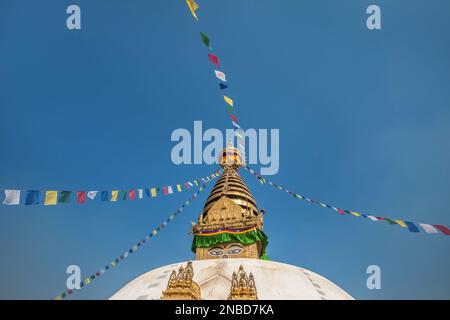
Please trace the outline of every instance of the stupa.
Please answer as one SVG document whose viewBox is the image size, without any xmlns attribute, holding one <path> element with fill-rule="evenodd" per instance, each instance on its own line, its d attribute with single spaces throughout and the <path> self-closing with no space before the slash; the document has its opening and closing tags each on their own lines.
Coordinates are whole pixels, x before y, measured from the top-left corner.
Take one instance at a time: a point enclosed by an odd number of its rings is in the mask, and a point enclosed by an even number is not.
<svg viewBox="0 0 450 320">
<path fill-rule="evenodd" d="M 276 300 L 280 299 L 297 300 L 352 300 L 351 296 L 332 282 L 317 274 L 303 268 L 269 260 L 266 251 L 269 240 L 263 230 L 265 210 L 258 210 L 256 201 L 238 172 L 239 168 L 245 165 L 245 160 L 238 149 L 228 145 L 219 157 L 219 162 L 223 169 L 223 173 L 212 190 L 196 223 L 192 222 L 192 251 L 195 255 L 195 260 L 181 262 L 161 267 L 147 272 L 128 283 L 109 299 L 116 300 L 149 300 L 153 299 L 180 300 L 258 300 Z"/>
</svg>

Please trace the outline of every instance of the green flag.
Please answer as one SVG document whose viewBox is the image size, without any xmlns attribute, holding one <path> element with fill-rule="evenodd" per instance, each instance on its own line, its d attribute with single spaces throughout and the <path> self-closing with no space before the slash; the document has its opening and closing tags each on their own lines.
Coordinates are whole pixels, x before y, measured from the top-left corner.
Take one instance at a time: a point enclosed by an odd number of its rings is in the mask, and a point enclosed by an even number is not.
<svg viewBox="0 0 450 320">
<path fill-rule="evenodd" d="M 70 199 L 72 191 L 60 191 L 59 198 L 59 202 L 62 203 L 70 203 Z"/>
<path fill-rule="evenodd" d="M 209 39 L 204 33 L 200 32 L 201 37 L 203 42 L 206 46 L 210 48 L 210 41 Z"/>
<path fill-rule="evenodd" d="M 123 190 L 121 191 L 122 195 L 122 200 L 127 200 L 127 190 Z"/>
</svg>

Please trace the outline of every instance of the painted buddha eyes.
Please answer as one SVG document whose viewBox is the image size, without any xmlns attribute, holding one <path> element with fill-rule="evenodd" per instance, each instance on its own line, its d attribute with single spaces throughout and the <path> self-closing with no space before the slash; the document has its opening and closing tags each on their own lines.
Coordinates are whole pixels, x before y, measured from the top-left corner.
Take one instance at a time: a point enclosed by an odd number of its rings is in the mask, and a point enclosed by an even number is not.
<svg viewBox="0 0 450 320">
<path fill-rule="evenodd" d="M 210 248 L 209 253 L 210 255 L 217 256 L 223 255 L 224 252 L 222 248 L 218 247 L 215 247 L 211 249 Z"/>
<path fill-rule="evenodd" d="M 231 245 L 228 249 L 228 254 L 233 254 L 231 255 L 238 254 L 241 252 L 242 252 L 243 248 L 241 246 L 237 245 Z"/>
<path fill-rule="evenodd" d="M 209 255 L 216 256 L 231 255 L 235 255 L 240 253 L 243 251 L 243 247 L 241 245 L 235 244 L 228 245 L 230 246 L 225 245 L 222 247 L 215 247 L 211 248 L 208 252 Z"/>
</svg>

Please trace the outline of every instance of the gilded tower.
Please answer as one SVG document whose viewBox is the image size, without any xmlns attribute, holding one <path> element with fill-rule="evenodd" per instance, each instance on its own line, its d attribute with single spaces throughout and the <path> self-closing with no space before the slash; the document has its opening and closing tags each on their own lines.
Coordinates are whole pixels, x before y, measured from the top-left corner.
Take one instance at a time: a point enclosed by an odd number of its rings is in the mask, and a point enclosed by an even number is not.
<svg viewBox="0 0 450 320">
<path fill-rule="evenodd" d="M 258 259 L 266 257 L 267 238 L 263 231 L 263 216 L 264 210 L 258 211 L 256 201 L 238 172 L 239 167 L 245 165 L 244 159 L 238 149 L 231 147 L 226 147 L 219 158 L 220 164 L 224 171 L 212 190 L 204 206 L 203 211 L 200 215 L 197 223 L 192 223 L 192 233 L 194 237 L 191 250 L 197 255 L 195 260 L 233 258 L 251 258 Z"/>
</svg>

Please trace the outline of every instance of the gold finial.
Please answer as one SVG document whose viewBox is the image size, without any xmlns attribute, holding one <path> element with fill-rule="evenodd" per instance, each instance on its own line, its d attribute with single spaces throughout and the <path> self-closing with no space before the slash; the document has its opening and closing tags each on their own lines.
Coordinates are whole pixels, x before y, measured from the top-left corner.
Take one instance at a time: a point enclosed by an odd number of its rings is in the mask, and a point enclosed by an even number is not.
<svg viewBox="0 0 450 320">
<path fill-rule="evenodd" d="M 238 272 L 233 272 L 232 277 L 230 292 L 228 300 L 258 300 L 257 293 L 254 277 L 251 272 L 248 277 L 242 265 L 240 265 Z"/>
<path fill-rule="evenodd" d="M 200 300 L 201 293 L 200 288 L 193 280 L 194 273 L 193 268 L 192 261 L 189 261 L 185 268 L 181 265 L 177 273 L 174 269 L 172 272 L 168 282 L 167 289 L 163 293 L 161 299 L 166 300 Z"/>
</svg>

